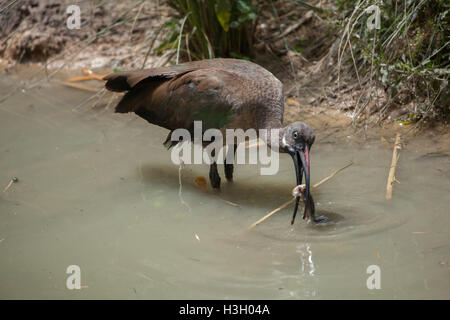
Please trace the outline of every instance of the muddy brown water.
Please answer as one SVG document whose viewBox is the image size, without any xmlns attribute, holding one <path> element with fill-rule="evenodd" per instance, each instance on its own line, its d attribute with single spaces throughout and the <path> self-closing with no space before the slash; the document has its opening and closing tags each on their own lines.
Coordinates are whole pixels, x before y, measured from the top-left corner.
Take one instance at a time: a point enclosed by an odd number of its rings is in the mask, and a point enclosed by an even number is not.
<svg viewBox="0 0 450 320">
<path fill-rule="evenodd" d="M 178 167 L 170 162 L 170 154 L 162 145 L 167 133 L 165 129 L 150 125 L 135 115 L 114 115 L 111 108 L 82 103 L 93 94 L 64 87 L 54 81 L 32 90 L 18 90 L 0 105 L 0 299 L 30 298 L 35 299 L 121 298 L 130 299 L 382 299 L 450 299 L 449 257 L 450 159 L 447 153 L 435 153 L 406 147 L 401 153 L 393 202 L 385 201 L 385 186 L 392 155 L 392 146 L 378 140 L 358 142 L 351 136 L 333 141 L 325 130 L 315 128 L 317 139 L 311 152 L 312 180 L 317 181 L 353 160 L 353 165 L 313 192 L 317 211 L 331 220 L 326 225 L 314 226 L 298 218 L 294 226 L 289 225 L 293 206 L 281 211 L 252 230 L 246 231 L 248 226 L 290 198 L 290 192 L 295 183 L 294 170 L 291 158 L 282 154 L 279 174 L 272 176 L 261 176 L 256 165 L 239 165 L 235 170 L 235 183 L 229 184 L 223 179 L 221 197 L 239 204 L 241 209 L 232 206 L 212 195 L 210 186 L 205 194 L 193 182 L 196 176 L 208 177 L 207 165 L 187 165 L 182 172 L 182 197 L 191 210 L 181 203 L 179 196 Z M 68 290 L 66 268 L 76 264 L 81 270 L 81 290 Z M 380 267 L 381 289 L 368 289 L 366 282 L 370 275 L 366 269 L 373 264 Z M 0 81 L 0 96 L 12 92 L 18 75 L 4 75 Z M 13 176 L 19 179 L 4 192 Z M 417 137 L 416 145 L 431 145 Z"/>
</svg>

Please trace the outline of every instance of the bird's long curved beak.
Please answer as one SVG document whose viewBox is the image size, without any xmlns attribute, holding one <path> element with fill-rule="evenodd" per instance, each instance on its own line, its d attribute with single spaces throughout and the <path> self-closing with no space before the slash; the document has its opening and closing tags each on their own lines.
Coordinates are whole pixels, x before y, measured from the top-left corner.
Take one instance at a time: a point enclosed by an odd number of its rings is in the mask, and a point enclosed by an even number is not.
<svg viewBox="0 0 450 320">
<path fill-rule="evenodd" d="M 306 216 L 306 212 L 310 204 L 310 168 L 309 150 L 307 145 L 305 143 L 304 147 L 289 147 L 288 150 L 293 159 L 295 168 L 297 181 L 297 185 L 302 184 L 303 173 L 305 176 L 306 183 L 305 198 L 305 208 L 303 218 L 307 217 Z M 299 195 L 296 199 L 294 211 L 291 223 L 293 225 L 298 209 L 300 199 Z M 311 212 L 311 216 L 314 217 L 314 212 Z M 310 210 L 314 210 L 313 207 L 315 206 L 311 206 Z"/>
<path fill-rule="evenodd" d="M 310 194 L 310 163 L 308 146 L 305 146 L 304 151 L 298 151 L 301 161 L 303 170 L 305 174 L 306 185 L 305 196 L 305 207 L 303 217 L 303 219 L 305 219 L 307 210 L 309 208 Z M 295 219 L 295 215 L 294 214 L 291 224 L 293 224 Z"/>
</svg>

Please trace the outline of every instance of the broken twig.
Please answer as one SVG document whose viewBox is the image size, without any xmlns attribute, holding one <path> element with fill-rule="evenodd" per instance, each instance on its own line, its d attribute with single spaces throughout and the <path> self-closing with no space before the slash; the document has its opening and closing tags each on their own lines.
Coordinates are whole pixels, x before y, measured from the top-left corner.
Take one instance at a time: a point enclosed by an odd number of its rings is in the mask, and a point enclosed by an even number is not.
<svg viewBox="0 0 450 320">
<path fill-rule="evenodd" d="M 18 178 L 17 177 L 13 177 L 10 181 L 8 185 L 4 188 L 3 192 L 5 192 L 10 188 L 12 184 L 18 182 Z"/>
<path fill-rule="evenodd" d="M 100 90 L 98 89 L 92 88 L 81 84 L 75 83 L 65 81 L 61 83 L 63 84 L 63 85 L 78 89 L 79 89 L 91 92 L 97 92 Z"/>
<path fill-rule="evenodd" d="M 7 185 L 3 191 L 4 192 L 5 192 L 10 188 L 13 183 L 13 180 L 10 180 L 9 184 Z"/>
<path fill-rule="evenodd" d="M 102 75 L 94 73 L 92 70 L 86 69 L 82 69 L 83 76 L 73 77 L 66 80 L 69 82 L 73 82 L 89 80 L 93 80 L 104 81 L 103 78 L 109 74 L 102 74 Z"/>
<path fill-rule="evenodd" d="M 198 177 L 196 177 L 195 180 L 194 180 L 197 185 L 203 192 L 207 192 L 206 184 L 206 180 L 204 177 L 200 176 Z M 218 195 L 213 193 L 212 195 L 219 199 L 219 200 L 223 201 L 228 204 L 235 207 L 241 208 L 241 206 L 233 202 L 226 200 L 222 198 Z"/>
<path fill-rule="evenodd" d="M 280 34 L 272 37 L 272 41 L 280 39 L 284 37 L 301 26 L 310 19 L 313 15 L 313 11 L 308 11 L 298 22 L 292 25 L 287 28 Z"/>
<path fill-rule="evenodd" d="M 213 194 L 213 196 L 214 196 L 220 200 L 228 204 L 229 205 L 242 209 L 240 208 L 242 207 L 238 204 L 227 200 L 222 198 L 218 195 L 217 194 Z"/>
<path fill-rule="evenodd" d="M 393 188 L 393 184 L 394 182 L 398 182 L 395 177 L 395 172 L 397 164 L 399 157 L 398 151 L 401 149 L 400 139 L 400 135 L 401 134 L 397 133 L 395 142 L 393 152 L 392 160 L 390 168 L 389 173 L 386 190 L 386 200 L 391 200 L 392 198 Z"/>
</svg>

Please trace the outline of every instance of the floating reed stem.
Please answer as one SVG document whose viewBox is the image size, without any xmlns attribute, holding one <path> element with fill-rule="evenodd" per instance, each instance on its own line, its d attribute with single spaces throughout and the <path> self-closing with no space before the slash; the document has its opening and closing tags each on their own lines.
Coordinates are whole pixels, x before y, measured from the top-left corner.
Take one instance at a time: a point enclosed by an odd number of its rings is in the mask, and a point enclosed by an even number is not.
<svg viewBox="0 0 450 320">
<path fill-rule="evenodd" d="M 97 89 L 83 85 L 83 84 L 68 82 L 69 81 L 65 81 L 60 83 L 64 84 L 63 85 L 74 88 L 91 92 L 97 92 L 100 90 L 98 89 Z"/>
</svg>

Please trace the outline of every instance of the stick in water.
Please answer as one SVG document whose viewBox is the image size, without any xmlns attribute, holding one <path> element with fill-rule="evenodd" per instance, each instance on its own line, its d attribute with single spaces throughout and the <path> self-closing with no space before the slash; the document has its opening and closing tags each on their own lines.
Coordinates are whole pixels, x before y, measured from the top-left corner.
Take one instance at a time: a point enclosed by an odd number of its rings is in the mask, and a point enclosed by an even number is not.
<svg viewBox="0 0 450 320">
<path fill-rule="evenodd" d="M 397 164 L 399 157 L 398 151 L 401 149 L 400 139 L 400 135 L 401 134 L 397 133 L 393 151 L 392 160 L 390 168 L 389 173 L 386 190 L 386 200 L 391 200 L 392 198 L 393 188 L 393 184 L 394 182 L 398 182 L 395 177 L 395 173 Z"/>
<path fill-rule="evenodd" d="M 251 225 L 248 229 L 249 230 L 253 229 L 254 227 L 270 217 L 271 216 L 276 213 L 283 209 L 295 201 L 296 197 L 295 197 L 283 204 L 266 215 Z M 334 171 L 333 173 L 328 176 L 312 186 L 311 189 L 314 189 L 318 187 L 322 184 L 333 178 L 334 176 L 343 170 L 347 168 L 353 164 L 353 162 L 350 162 L 350 163 L 343 167 Z"/>
</svg>

